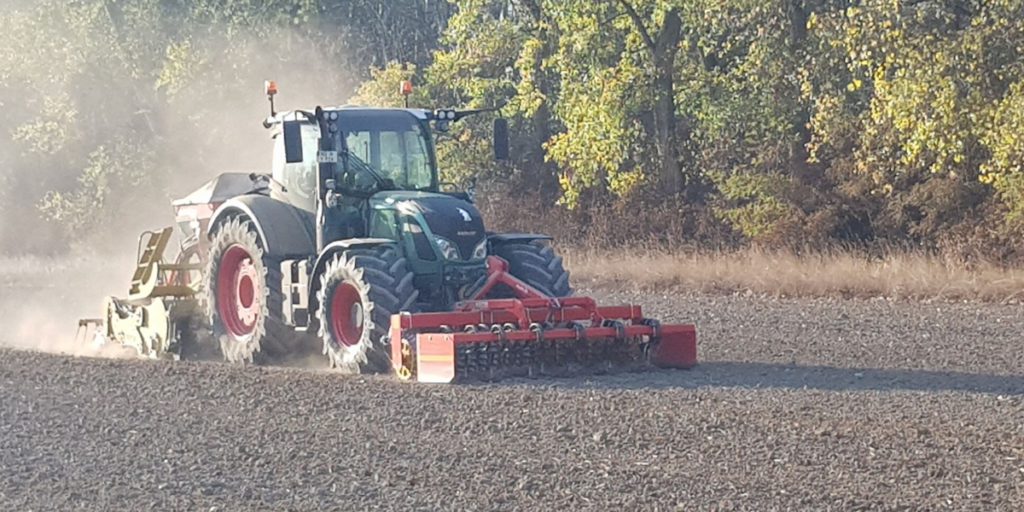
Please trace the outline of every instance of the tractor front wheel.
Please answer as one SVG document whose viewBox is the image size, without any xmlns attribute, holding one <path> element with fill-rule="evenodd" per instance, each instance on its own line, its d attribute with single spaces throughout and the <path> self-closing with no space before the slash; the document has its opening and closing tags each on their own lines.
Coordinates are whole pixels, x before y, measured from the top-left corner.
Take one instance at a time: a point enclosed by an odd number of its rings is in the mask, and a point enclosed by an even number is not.
<svg viewBox="0 0 1024 512">
<path fill-rule="evenodd" d="M 414 312 L 418 293 L 413 284 L 413 274 L 408 268 L 407 261 L 391 245 L 373 248 L 348 250 L 334 256 L 321 275 L 317 294 L 318 306 L 319 333 L 332 366 L 353 373 L 377 373 L 390 371 L 390 346 L 381 343 L 388 331 L 392 314 L 403 312 Z"/>
</svg>

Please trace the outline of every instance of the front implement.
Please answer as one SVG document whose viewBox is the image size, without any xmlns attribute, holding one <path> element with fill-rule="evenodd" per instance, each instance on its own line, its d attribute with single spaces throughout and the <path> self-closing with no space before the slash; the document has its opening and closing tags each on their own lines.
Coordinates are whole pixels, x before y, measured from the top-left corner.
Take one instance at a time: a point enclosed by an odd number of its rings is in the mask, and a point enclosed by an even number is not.
<svg viewBox="0 0 1024 512">
<path fill-rule="evenodd" d="M 550 298 L 509 275 L 505 262 L 492 257 L 486 284 L 474 295 L 483 296 L 499 283 L 518 297 L 509 299 L 471 300 L 459 303 L 453 312 L 399 314 L 393 315 L 390 331 L 391 357 L 395 371 L 403 379 L 435 383 L 447 383 L 459 380 L 488 380 L 509 376 L 530 376 L 596 373 L 650 366 L 666 368 L 690 368 L 697 363 L 696 326 L 688 324 L 661 325 L 657 320 L 645 318 L 637 305 L 602 307 L 589 297 Z"/>
</svg>

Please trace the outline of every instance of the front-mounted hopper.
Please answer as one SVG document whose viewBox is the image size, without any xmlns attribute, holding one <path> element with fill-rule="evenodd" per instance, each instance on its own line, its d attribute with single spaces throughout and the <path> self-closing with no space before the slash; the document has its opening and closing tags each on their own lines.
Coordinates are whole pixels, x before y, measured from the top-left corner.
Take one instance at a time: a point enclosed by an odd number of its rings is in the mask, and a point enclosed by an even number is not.
<svg viewBox="0 0 1024 512">
<path fill-rule="evenodd" d="M 594 373 L 650 366 L 666 368 L 690 368 L 697 363 L 696 326 L 688 324 L 663 325 L 658 321 L 644 317 L 640 307 L 635 305 L 601 307 L 590 297 L 550 298 L 512 276 L 503 260 L 492 256 L 488 262 L 488 277 L 474 297 L 483 297 L 499 283 L 515 293 L 515 298 L 463 301 L 450 312 L 393 315 L 390 331 L 391 357 L 395 371 L 401 378 L 420 382 L 443 383 L 469 379 L 489 380 L 505 376 L 528 376 Z"/>
</svg>

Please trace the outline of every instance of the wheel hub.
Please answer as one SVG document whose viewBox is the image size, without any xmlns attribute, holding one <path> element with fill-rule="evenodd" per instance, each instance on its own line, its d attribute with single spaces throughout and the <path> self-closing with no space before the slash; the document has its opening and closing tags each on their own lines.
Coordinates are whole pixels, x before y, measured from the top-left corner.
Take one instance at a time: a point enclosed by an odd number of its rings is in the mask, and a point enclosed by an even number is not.
<svg viewBox="0 0 1024 512">
<path fill-rule="evenodd" d="M 246 325 L 253 325 L 257 316 L 258 304 L 256 300 L 256 270 L 250 259 L 246 259 L 241 262 L 235 275 L 234 284 L 235 292 L 237 300 L 236 305 L 239 319 Z"/>
<path fill-rule="evenodd" d="M 234 336 L 241 337 L 249 335 L 254 332 L 261 309 L 261 288 L 258 271 L 247 249 L 237 244 L 227 249 L 221 259 L 217 282 L 217 308 L 226 329 Z"/>
<path fill-rule="evenodd" d="M 361 341 L 365 320 L 365 310 L 359 293 L 355 286 L 348 283 L 342 283 L 337 287 L 332 295 L 330 304 L 331 320 L 330 324 L 332 337 L 338 344 L 347 347 L 355 346 Z"/>
</svg>

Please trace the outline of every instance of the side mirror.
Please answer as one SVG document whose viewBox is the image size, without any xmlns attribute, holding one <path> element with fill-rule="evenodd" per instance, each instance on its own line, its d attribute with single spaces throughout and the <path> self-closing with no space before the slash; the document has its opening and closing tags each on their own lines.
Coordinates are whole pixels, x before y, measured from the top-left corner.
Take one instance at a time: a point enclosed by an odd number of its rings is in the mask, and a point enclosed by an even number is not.
<svg viewBox="0 0 1024 512">
<path fill-rule="evenodd" d="M 500 161 L 507 161 L 510 157 L 510 151 L 509 130 L 508 121 L 503 118 L 496 118 L 493 123 L 494 151 L 495 160 Z"/>
<path fill-rule="evenodd" d="M 285 121 L 283 124 L 283 131 L 282 135 L 284 140 L 285 152 L 285 157 L 286 163 L 298 163 L 303 161 L 303 153 L 301 133 L 301 125 L 299 121 Z"/>
</svg>

